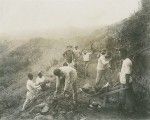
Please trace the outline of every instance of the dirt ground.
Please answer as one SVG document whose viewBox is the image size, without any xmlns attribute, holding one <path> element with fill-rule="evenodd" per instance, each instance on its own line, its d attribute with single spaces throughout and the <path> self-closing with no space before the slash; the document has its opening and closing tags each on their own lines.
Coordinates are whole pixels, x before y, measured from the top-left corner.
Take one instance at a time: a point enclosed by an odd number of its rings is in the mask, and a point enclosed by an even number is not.
<svg viewBox="0 0 150 120">
<path fill-rule="evenodd" d="M 78 101 L 77 105 L 73 105 L 71 94 L 70 97 L 64 99 L 61 95 L 60 98 L 54 99 L 53 98 L 53 94 L 55 90 L 55 81 L 51 84 L 51 88 L 42 93 L 34 103 L 24 112 L 19 111 L 21 110 L 22 104 L 16 109 L 10 109 L 6 110 L 1 119 L 2 120 L 39 120 L 36 118 L 40 116 L 40 120 L 131 120 L 142 119 L 142 120 L 150 118 L 150 114 L 141 113 L 137 113 L 129 114 L 125 111 L 121 111 L 118 106 L 118 102 L 116 99 L 115 95 L 110 97 L 110 101 L 106 103 L 104 107 L 103 103 L 103 99 L 98 97 L 99 96 L 93 97 L 91 97 L 81 92 L 80 92 L 79 88 L 83 87 L 86 83 L 93 84 L 95 80 L 96 72 L 96 64 L 96 60 L 94 60 L 89 63 L 87 78 L 84 78 L 83 73 L 84 70 L 83 63 L 80 63 L 79 67 L 77 68 L 79 73 L 78 75 L 79 77 L 77 81 L 78 93 Z M 49 109 L 46 113 L 42 113 L 41 111 L 42 109 L 40 108 L 36 109 L 35 106 L 40 104 L 42 103 L 47 103 L 49 107 Z M 102 106 L 100 108 L 96 107 L 92 108 L 88 106 L 90 105 L 89 101 L 93 101 L 97 103 Z M 107 74 L 108 79 L 112 78 L 111 77 L 109 71 Z M 103 79 L 102 84 L 106 83 Z"/>
</svg>

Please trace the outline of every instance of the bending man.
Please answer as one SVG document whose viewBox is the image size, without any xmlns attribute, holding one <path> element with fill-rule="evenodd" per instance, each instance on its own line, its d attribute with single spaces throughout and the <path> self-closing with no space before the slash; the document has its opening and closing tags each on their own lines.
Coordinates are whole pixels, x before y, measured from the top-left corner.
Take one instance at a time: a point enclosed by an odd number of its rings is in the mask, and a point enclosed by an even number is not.
<svg viewBox="0 0 150 120">
<path fill-rule="evenodd" d="M 56 77 L 57 75 L 56 84 L 56 89 L 55 94 L 57 94 L 61 88 L 62 86 L 63 88 L 63 94 L 65 95 L 68 90 L 69 90 L 70 86 L 73 92 L 73 99 L 76 104 L 77 100 L 77 90 L 76 86 L 77 74 L 76 70 L 73 68 L 68 66 L 65 66 L 61 67 L 57 69 L 56 68 L 53 72 Z"/>
</svg>

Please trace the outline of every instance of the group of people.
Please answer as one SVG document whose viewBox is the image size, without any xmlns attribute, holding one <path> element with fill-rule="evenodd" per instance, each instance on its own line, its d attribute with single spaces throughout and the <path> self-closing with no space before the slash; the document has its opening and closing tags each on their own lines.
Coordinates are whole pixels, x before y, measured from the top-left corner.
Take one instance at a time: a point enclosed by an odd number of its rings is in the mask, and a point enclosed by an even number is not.
<svg viewBox="0 0 150 120">
<path fill-rule="evenodd" d="M 76 70 L 80 59 L 81 60 L 84 62 L 84 77 L 88 76 L 87 75 L 87 68 L 90 61 L 90 56 L 92 53 L 92 51 L 88 50 L 85 49 L 81 51 L 78 46 L 75 46 L 73 49 L 73 46 L 69 45 L 68 47 L 67 45 L 65 52 L 63 54 L 64 60 L 65 58 L 65 63 L 62 65 L 67 66 L 74 67 Z"/>
<path fill-rule="evenodd" d="M 34 78 L 33 75 L 34 74 L 29 73 L 28 76 L 27 84 L 26 85 L 27 91 L 26 95 L 26 99 L 23 105 L 22 110 L 23 111 L 31 104 L 35 101 L 33 100 L 36 100 L 37 96 L 40 91 L 45 91 L 49 86 L 50 88 L 50 81 L 45 78 L 42 73 L 43 72 L 39 72 L 36 79 L 32 79 Z"/>
<path fill-rule="evenodd" d="M 81 52 L 78 47 L 79 46 L 75 46 L 75 49 L 73 50 L 72 46 L 67 46 L 67 50 L 64 52 L 63 57 L 65 58 L 65 62 L 62 67 L 61 67 L 54 69 L 53 74 L 56 81 L 56 89 L 54 93 L 54 96 L 57 96 L 59 94 L 64 94 L 62 95 L 66 96 L 67 92 L 71 90 L 72 90 L 73 94 L 73 102 L 76 103 L 77 103 L 77 78 L 78 78 L 77 74 L 76 63 L 78 63 L 79 57 L 82 55 L 84 63 L 85 63 L 85 68 L 87 68 L 88 64 L 88 63 L 90 60 L 90 55 L 93 53 L 85 51 Z M 121 100 L 123 101 L 122 104 L 125 104 L 125 98 L 130 99 L 130 101 L 133 101 L 133 97 L 132 80 L 132 62 L 130 58 L 128 57 L 128 53 L 126 49 L 121 49 L 120 52 L 120 56 L 122 59 L 122 64 L 119 76 L 120 83 L 122 87 L 127 86 L 128 88 L 128 90 L 122 92 L 123 99 Z M 35 93 L 41 90 L 45 90 L 46 87 L 48 87 L 48 81 L 44 77 L 40 71 L 37 78 L 35 82 L 33 79 L 33 75 L 31 74 L 32 73 L 28 74 L 27 88 L 28 91 L 27 92 L 26 99 L 23 106 L 23 110 L 25 110 L 28 104 L 34 100 L 36 96 L 36 94 Z M 99 84 L 101 84 L 101 80 L 104 76 L 105 78 L 106 71 L 109 69 L 111 69 L 110 62 L 112 59 L 112 53 L 106 50 L 102 50 L 98 58 L 97 67 L 97 72 L 94 88 L 96 93 L 99 88 Z M 85 74 L 86 76 L 86 71 Z M 129 96 L 128 98 L 126 97 Z"/>
</svg>

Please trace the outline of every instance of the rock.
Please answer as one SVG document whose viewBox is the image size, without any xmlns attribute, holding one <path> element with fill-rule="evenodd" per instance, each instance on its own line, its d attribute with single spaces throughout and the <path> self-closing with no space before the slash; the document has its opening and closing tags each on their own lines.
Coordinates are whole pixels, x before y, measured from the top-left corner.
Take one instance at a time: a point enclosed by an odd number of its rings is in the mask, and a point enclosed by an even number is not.
<svg viewBox="0 0 150 120">
<path fill-rule="evenodd" d="M 57 119 L 58 120 L 66 120 L 65 116 L 61 114 L 60 114 Z"/>
<path fill-rule="evenodd" d="M 94 88 L 88 83 L 84 85 L 80 90 L 81 91 L 88 94 L 94 94 L 95 92 Z"/>
<path fill-rule="evenodd" d="M 27 112 L 23 112 L 20 117 L 23 118 L 29 118 L 30 114 Z"/>
<path fill-rule="evenodd" d="M 31 114 L 36 113 L 47 113 L 49 110 L 48 104 L 46 103 L 43 103 L 39 104 L 32 108 L 30 111 Z"/>
<path fill-rule="evenodd" d="M 93 88 L 92 87 L 89 83 L 86 83 L 82 88 L 89 90 Z"/>
<path fill-rule="evenodd" d="M 45 105 L 42 110 L 41 112 L 43 113 L 47 113 L 49 110 L 49 109 L 48 105 Z"/>
<path fill-rule="evenodd" d="M 0 86 L 0 91 L 4 90 L 5 89 L 4 86 Z"/>
<path fill-rule="evenodd" d="M 108 82 L 101 88 L 106 88 L 106 87 L 110 86 L 109 82 Z"/>
<path fill-rule="evenodd" d="M 39 114 L 33 119 L 36 120 L 54 120 L 54 118 L 50 115 L 45 116 L 40 114 Z"/>
<path fill-rule="evenodd" d="M 79 113 L 75 115 L 74 116 L 73 120 L 80 120 L 81 116 Z"/>
<path fill-rule="evenodd" d="M 61 110 L 60 113 L 62 115 L 66 114 L 66 111 L 65 110 Z"/>
<path fill-rule="evenodd" d="M 87 118 L 85 117 L 83 117 L 79 120 L 87 120 Z"/>
<path fill-rule="evenodd" d="M 68 120 L 73 120 L 74 115 L 73 111 L 68 111 L 70 112 L 67 112 L 66 116 Z"/>
</svg>

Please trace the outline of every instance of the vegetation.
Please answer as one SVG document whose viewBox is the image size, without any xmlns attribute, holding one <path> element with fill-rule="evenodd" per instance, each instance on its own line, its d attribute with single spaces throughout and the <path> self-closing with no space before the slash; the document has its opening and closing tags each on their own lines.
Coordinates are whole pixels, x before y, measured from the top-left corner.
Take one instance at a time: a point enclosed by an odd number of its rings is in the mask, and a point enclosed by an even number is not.
<svg viewBox="0 0 150 120">
<path fill-rule="evenodd" d="M 63 59 L 62 58 L 62 53 L 65 48 L 67 41 L 66 39 L 61 38 L 61 40 L 51 39 L 45 39 L 40 37 L 36 38 L 30 40 L 26 43 L 12 50 L 9 50 L 9 45 L 6 40 L 6 42 L 0 44 L 1 61 L 0 62 L 0 97 L 1 95 L 0 102 L 0 115 L 2 115 L 4 111 L 9 109 L 13 109 L 13 111 L 22 104 L 26 90 L 25 86 L 26 82 L 26 74 L 29 72 L 33 72 L 35 77 L 39 70 L 44 71 L 46 75 L 49 74 L 51 68 L 62 63 Z M 120 23 L 102 28 L 95 31 L 91 34 L 86 36 L 78 36 L 69 39 L 73 42 L 68 44 L 78 44 L 81 48 L 86 49 L 91 49 L 95 53 L 99 51 L 104 48 L 106 48 L 114 53 L 116 49 L 124 47 L 127 48 L 133 59 L 135 68 L 134 69 L 134 78 L 136 81 L 140 81 L 141 86 L 135 83 L 135 87 L 137 94 L 137 99 L 141 101 L 138 104 L 142 103 L 143 106 L 149 105 L 149 91 L 149 71 L 150 66 L 148 65 L 150 56 L 149 56 L 144 52 L 137 54 L 131 55 L 136 51 L 140 51 L 145 47 L 149 47 L 150 27 L 150 0 L 142 0 L 142 8 L 137 12 L 129 18 L 125 19 Z M 95 65 L 95 57 L 90 66 L 94 68 L 88 70 L 90 79 L 94 79 L 95 75 L 94 67 Z M 83 71 L 83 63 L 78 68 L 81 74 L 78 76 L 82 77 Z M 144 89 L 148 92 L 142 91 L 144 90 L 140 87 L 144 85 Z M 118 64 L 116 69 L 119 69 Z"/>
</svg>

